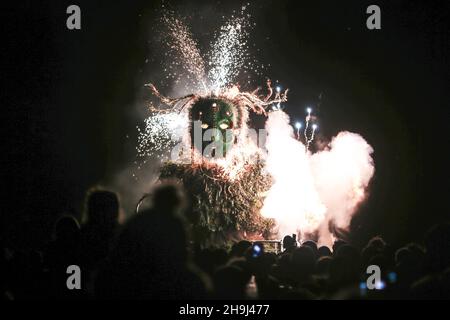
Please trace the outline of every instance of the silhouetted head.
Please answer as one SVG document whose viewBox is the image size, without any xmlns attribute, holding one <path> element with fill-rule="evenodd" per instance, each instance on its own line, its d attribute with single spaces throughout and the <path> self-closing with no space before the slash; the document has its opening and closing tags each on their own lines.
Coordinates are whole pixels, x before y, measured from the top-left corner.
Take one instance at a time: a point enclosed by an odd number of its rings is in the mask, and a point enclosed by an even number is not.
<svg viewBox="0 0 450 320">
<path fill-rule="evenodd" d="M 153 192 L 153 207 L 158 210 L 174 213 L 180 209 L 184 208 L 185 202 L 185 196 L 181 188 L 174 182 L 168 181 L 156 187 Z"/>
<path fill-rule="evenodd" d="M 334 241 L 332 248 L 333 250 L 333 254 L 337 254 L 336 253 L 340 247 L 346 244 L 348 244 L 343 240 L 337 239 L 339 240 Z"/>
<path fill-rule="evenodd" d="M 283 248 L 286 250 L 290 250 L 295 247 L 295 241 L 290 235 L 286 235 L 283 239 Z"/>
<path fill-rule="evenodd" d="M 216 298 L 223 299 L 243 299 L 245 296 L 245 291 L 247 282 L 247 278 L 242 269 L 233 264 L 232 266 L 228 266 L 220 267 L 215 273 L 213 277 L 214 286 L 216 294 Z"/>
<path fill-rule="evenodd" d="M 381 236 L 376 236 L 372 238 L 371 238 L 368 243 L 367 246 L 370 246 L 375 248 L 379 250 L 384 250 L 385 246 L 386 246 L 386 242 L 384 240 Z"/>
<path fill-rule="evenodd" d="M 313 252 L 315 257 L 317 258 L 319 256 L 318 253 L 317 243 L 315 241 L 311 240 L 308 240 L 304 242 L 303 241 L 302 246 L 306 246 L 312 249 Z"/>
<path fill-rule="evenodd" d="M 368 265 L 370 260 L 376 256 L 381 255 L 383 255 L 386 247 L 386 244 L 384 240 L 379 236 L 375 236 L 369 240 L 367 244 L 363 249 L 361 253 L 362 257 L 362 260 L 365 265 Z"/>
<path fill-rule="evenodd" d="M 402 263 L 404 263 L 410 259 L 411 255 L 411 253 L 407 247 L 403 247 L 399 249 L 398 249 L 395 254 L 395 264 L 398 265 Z"/>
<path fill-rule="evenodd" d="M 318 248 L 318 251 L 319 257 L 330 256 L 332 255 L 332 253 L 330 249 L 326 246 L 322 246 Z"/>
<path fill-rule="evenodd" d="M 93 190 L 88 192 L 86 204 L 87 212 L 87 218 L 89 224 L 105 226 L 106 227 L 112 227 L 118 224 L 119 212 L 119 200 L 117 194 L 113 192 L 104 190 Z"/>
<path fill-rule="evenodd" d="M 54 237 L 58 240 L 73 239 L 77 238 L 79 236 L 80 228 L 79 224 L 75 218 L 71 216 L 66 215 L 61 217 L 56 221 L 54 228 Z"/>
</svg>

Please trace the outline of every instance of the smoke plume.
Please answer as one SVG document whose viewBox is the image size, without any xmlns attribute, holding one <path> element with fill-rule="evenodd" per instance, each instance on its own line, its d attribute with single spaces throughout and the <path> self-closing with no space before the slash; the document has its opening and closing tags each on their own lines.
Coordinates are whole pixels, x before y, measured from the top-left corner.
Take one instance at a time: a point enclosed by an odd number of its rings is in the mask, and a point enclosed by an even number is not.
<svg viewBox="0 0 450 320">
<path fill-rule="evenodd" d="M 266 162 L 266 168 L 269 174 L 273 177 L 274 183 L 267 195 L 262 212 L 264 216 L 274 218 L 278 223 L 280 235 L 299 233 L 301 237 L 308 234 L 318 233 L 318 243 L 331 245 L 333 236 L 327 227 L 331 221 L 338 228 L 345 229 L 349 227 L 352 216 L 361 202 L 366 198 L 368 185 L 374 173 L 374 167 L 372 157 L 373 149 L 360 135 L 349 132 L 341 132 L 331 140 L 324 150 L 314 153 L 307 151 L 305 145 L 294 137 L 293 129 L 289 123 L 289 116 L 281 110 L 269 114 L 266 124 L 266 129 L 268 134 L 266 146 L 268 152 Z"/>
</svg>

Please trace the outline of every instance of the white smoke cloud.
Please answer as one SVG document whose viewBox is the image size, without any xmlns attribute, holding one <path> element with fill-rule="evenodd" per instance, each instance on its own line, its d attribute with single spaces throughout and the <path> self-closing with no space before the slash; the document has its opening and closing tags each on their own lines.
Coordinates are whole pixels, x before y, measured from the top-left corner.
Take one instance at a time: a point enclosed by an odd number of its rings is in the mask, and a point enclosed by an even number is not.
<svg viewBox="0 0 450 320">
<path fill-rule="evenodd" d="M 263 216 L 275 218 L 278 224 L 280 235 L 295 233 L 299 232 L 303 235 L 315 232 L 319 233 L 319 244 L 332 244 L 333 237 L 328 228 L 328 224 L 331 220 L 337 227 L 345 229 L 349 227 L 350 221 L 358 206 L 366 197 L 368 185 L 374 173 L 374 166 L 371 156 L 373 149 L 360 135 L 348 132 L 340 132 L 324 150 L 314 153 L 306 152 L 304 144 L 296 139 L 287 114 L 281 111 L 269 113 L 266 128 L 268 134 L 266 146 L 268 153 L 266 161 L 266 169 L 272 175 L 274 182 L 266 197 L 262 211 Z"/>
</svg>

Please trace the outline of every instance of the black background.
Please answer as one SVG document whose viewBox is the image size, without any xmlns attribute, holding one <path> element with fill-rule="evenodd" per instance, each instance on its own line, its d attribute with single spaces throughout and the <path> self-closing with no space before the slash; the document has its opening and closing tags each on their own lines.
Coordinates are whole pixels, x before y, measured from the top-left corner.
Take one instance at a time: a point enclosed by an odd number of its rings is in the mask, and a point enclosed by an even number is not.
<svg viewBox="0 0 450 320">
<path fill-rule="evenodd" d="M 448 219 L 448 165 L 449 43 L 449 1 L 290 1 L 255 1 L 251 6 L 257 24 L 251 38 L 262 51 L 258 57 L 261 62 L 272 64 L 268 76 L 291 88 L 288 111 L 293 120 L 303 118 L 305 105 L 317 103 L 317 95 L 324 93 L 319 113 L 321 138 L 329 138 L 342 130 L 360 133 L 373 147 L 376 172 L 370 188 L 370 197 L 351 224 L 354 243 L 364 243 L 370 236 L 381 234 L 395 244 L 419 239 L 430 225 Z M 157 49 L 152 44 L 152 22 L 161 6 L 161 2 L 141 1 L 76 1 L 82 12 L 82 30 L 70 31 L 66 28 L 66 8 L 73 2 L 63 1 L 17 1 L 12 4 L 1 4 L 2 48 L 1 89 L 3 155 L 2 159 L 3 201 L 2 216 L 6 239 L 16 245 L 39 246 L 46 238 L 56 216 L 65 210 L 79 213 L 86 188 L 98 182 L 107 183 L 134 159 L 132 146 L 136 133 L 135 126 L 143 121 L 134 107 L 145 102 L 141 89 L 159 66 Z M 171 1 L 171 7 L 183 14 L 191 11 L 195 35 L 207 37 L 214 23 L 208 17 L 198 20 L 199 15 L 213 13 L 221 17 L 240 7 L 239 1 L 191 1 L 186 3 Z M 382 30 L 369 31 L 366 27 L 366 7 L 371 4 L 380 5 L 382 14 Z"/>
</svg>

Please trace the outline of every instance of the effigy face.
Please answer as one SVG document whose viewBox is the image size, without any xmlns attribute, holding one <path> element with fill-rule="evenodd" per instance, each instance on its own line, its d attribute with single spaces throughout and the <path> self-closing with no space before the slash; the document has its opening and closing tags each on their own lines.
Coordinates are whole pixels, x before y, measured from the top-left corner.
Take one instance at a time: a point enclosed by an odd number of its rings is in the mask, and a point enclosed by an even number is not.
<svg viewBox="0 0 450 320">
<path fill-rule="evenodd" d="M 224 157 L 231 148 L 236 139 L 236 133 L 239 128 L 239 122 L 237 108 L 232 102 L 222 98 L 212 97 L 203 98 L 202 96 L 192 106 L 190 113 L 190 129 L 191 145 L 205 157 Z"/>
</svg>

